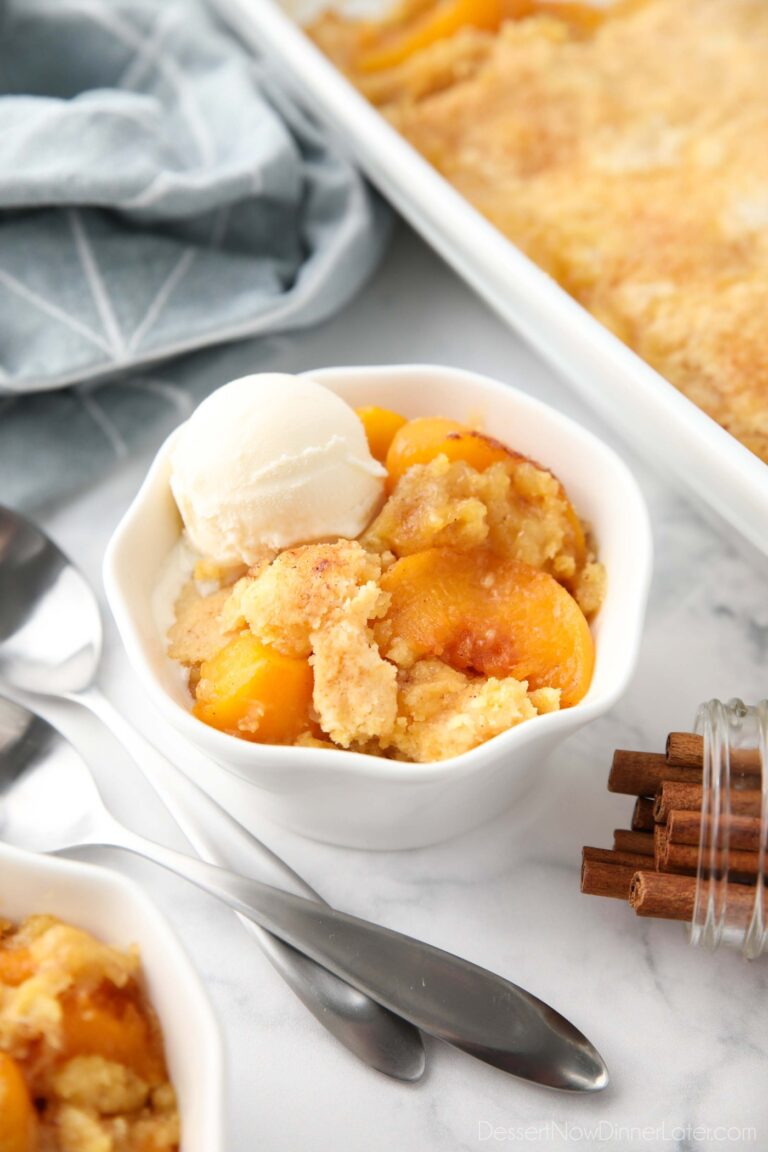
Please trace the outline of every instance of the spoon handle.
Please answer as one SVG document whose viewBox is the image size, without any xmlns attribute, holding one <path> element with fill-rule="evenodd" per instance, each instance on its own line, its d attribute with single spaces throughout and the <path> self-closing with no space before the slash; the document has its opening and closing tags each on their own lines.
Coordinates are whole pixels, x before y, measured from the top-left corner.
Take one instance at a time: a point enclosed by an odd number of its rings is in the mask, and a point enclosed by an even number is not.
<svg viewBox="0 0 768 1152">
<path fill-rule="evenodd" d="M 322 900 L 295 871 L 228 813 L 147 741 L 97 689 L 91 688 L 72 696 L 110 729 L 159 796 L 199 857 L 250 877 L 256 867 L 269 882 L 316 901 Z M 246 929 L 257 938 L 266 956 L 302 1002 L 328 1031 L 365 1063 L 394 1078 L 412 1081 L 420 1078 L 425 1068 L 425 1051 L 418 1030 L 300 952 L 255 924 L 252 919 L 240 917 Z"/>
<path fill-rule="evenodd" d="M 603 1060 L 591 1044 L 572 1024 L 543 1002 L 499 976 L 458 957 L 410 937 L 203 862 L 151 842 L 125 829 L 119 845 L 144 856 L 181 876 L 267 929 L 376 1001 L 410 1021 L 416 1027 L 510 1073 L 554 1088 L 589 1091 L 604 1087 L 608 1078 Z"/>
</svg>

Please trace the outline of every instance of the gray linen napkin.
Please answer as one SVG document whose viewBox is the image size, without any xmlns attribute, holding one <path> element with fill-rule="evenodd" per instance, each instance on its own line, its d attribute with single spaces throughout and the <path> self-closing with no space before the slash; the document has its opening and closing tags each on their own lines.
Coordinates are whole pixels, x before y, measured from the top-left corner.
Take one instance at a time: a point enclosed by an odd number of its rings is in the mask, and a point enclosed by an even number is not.
<svg viewBox="0 0 768 1152">
<path fill-rule="evenodd" d="M 387 212 L 346 159 L 334 153 L 310 118 L 278 94 L 268 62 L 256 61 L 194 0 L 0 0 L 0 395 L 0 498 L 33 507 L 50 490 L 72 487 L 94 468 L 80 466 L 99 432 L 98 410 L 111 408 L 122 424 L 125 452 L 168 400 L 147 384 L 154 362 L 223 341 L 293 329 L 318 322 L 345 304 L 375 267 L 387 234 Z M 33 463 L 59 435 L 67 442 L 43 477 Z M 78 384 L 78 400 L 42 395 L 16 402 L 14 395 L 55 389 Z M 94 407 L 91 381 L 120 376 Z M 105 424 L 97 453 L 115 448 Z"/>
</svg>

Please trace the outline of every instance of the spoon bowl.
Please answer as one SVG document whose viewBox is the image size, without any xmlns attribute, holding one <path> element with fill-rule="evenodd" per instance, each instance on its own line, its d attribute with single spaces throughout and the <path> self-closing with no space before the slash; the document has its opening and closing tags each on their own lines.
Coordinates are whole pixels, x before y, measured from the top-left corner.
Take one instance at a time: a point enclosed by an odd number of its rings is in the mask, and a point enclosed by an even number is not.
<svg viewBox="0 0 768 1152">
<path fill-rule="evenodd" d="M 0 506 L 0 677 L 24 690 L 55 695 L 75 693 L 86 688 L 94 678 L 101 654 L 102 628 L 97 602 L 88 583 L 51 539 L 14 511 Z"/>
</svg>

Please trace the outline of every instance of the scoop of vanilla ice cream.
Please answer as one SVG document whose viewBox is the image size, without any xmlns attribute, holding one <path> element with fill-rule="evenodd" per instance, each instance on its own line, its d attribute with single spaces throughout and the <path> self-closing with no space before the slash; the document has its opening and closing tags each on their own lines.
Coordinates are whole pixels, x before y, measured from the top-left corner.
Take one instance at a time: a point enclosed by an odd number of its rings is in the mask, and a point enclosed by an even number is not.
<svg viewBox="0 0 768 1152">
<path fill-rule="evenodd" d="M 356 537 L 364 530 L 381 502 L 386 471 L 371 455 L 362 423 L 346 402 L 314 380 L 281 374 L 258 374 L 237 379 L 209 395 L 180 430 L 171 452 L 171 487 L 192 544 L 202 554 L 221 564 L 254 563 L 267 548 L 277 549 L 336 536 Z"/>
</svg>

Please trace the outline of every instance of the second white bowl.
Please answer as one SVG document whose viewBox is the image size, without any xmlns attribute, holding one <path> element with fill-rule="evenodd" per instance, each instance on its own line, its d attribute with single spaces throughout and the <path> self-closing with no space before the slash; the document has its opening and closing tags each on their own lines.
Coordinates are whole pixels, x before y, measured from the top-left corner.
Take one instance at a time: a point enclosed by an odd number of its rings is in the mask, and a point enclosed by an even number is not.
<svg viewBox="0 0 768 1152">
<path fill-rule="evenodd" d="M 355 406 L 378 404 L 411 416 L 439 415 L 474 424 L 552 469 L 563 482 L 580 516 L 591 523 L 608 576 L 607 596 L 593 627 L 596 646 L 595 672 L 589 692 L 576 707 L 535 718 L 460 756 L 429 764 L 409 764 L 335 750 L 271 746 L 247 742 L 212 729 L 195 718 L 177 666 L 168 659 L 152 606 L 158 580 L 182 528 L 169 487 L 171 437 L 159 452 L 142 487 L 111 539 L 103 565 L 107 596 L 132 665 L 158 708 L 177 730 L 213 760 L 205 786 L 243 822 L 257 826 L 262 815 L 309 837 L 345 845 L 370 848 L 405 848 L 432 843 L 471 828 L 505 809 L 530 788 L 544 759 L 565 737 L 608 710 L 626 689 L 637 659 L 651 568 L 652 547 L 649 520 L 637 483 L 619 457 L 596 437 L 551 408 L 509 386 L 470 372 L 433 366 L 322 369 L 307 373 Z"/>
<path fill-rule="evenodd" d="M 53 915 L 122 950 L 138 944 L 148 995 L 162 1026 L 169 1072 L 177 1094 L 182 1126 L 183 1152 L 224 1152 L 227 1147 L 223 1109 L 224 1091 L 224 1054 L 220 1033 L 203 985 L 182 948 L 159 911 L 132 881 L 120 874 L 98 866 L 23 851 L 0 843 L 0 914 L 17 921 L 37 912 Z"/>
</svg>

